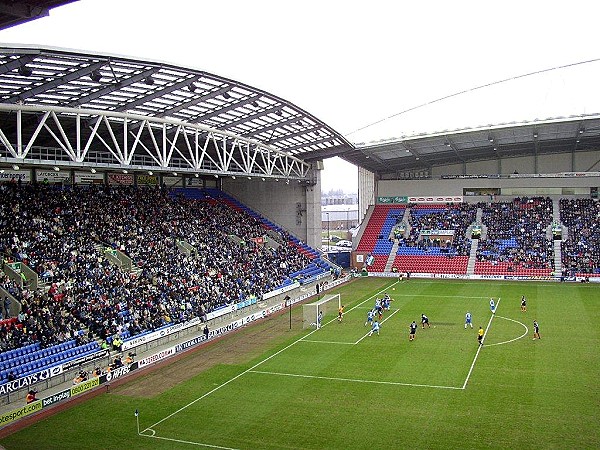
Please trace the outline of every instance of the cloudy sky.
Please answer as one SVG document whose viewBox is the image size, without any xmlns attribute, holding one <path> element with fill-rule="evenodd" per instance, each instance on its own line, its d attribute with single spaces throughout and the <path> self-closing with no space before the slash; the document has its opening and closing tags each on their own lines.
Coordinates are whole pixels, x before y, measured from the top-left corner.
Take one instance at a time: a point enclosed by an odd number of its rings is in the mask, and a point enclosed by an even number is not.
<svg viewBox="0 0 600 450">
<path fill-rule="evenodd" d="M 367 142 L 410 134 L 531 119 L 600 112 L 600 69 L 597 24 L 600 4 L 592 1 L 431 1 L 427 2 L 307 0 L 296 2 L 269 0 L 172 0 L 165 2 L 145 0 L 83 0 L 52 10 L 50 16 L 0 32 L 0 42 L 46 45 L 159 60 L 212 72 L 269 91 L 314 114 L 354 142 Z M 342 188 L 347 191 L 356 190 L 356 168 L 335 159 L 325 161 L 323 189 Z M 525 77 L 520 76 L 541 71 L 546 72 Z"/>
</svg>

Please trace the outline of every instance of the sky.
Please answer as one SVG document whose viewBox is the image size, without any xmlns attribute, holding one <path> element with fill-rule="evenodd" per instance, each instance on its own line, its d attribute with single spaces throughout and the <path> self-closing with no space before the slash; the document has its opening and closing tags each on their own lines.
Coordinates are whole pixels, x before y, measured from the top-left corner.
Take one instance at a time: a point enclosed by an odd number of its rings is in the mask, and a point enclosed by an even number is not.
<svg viewBox="0 0 600 450">
<path fill-rule="evenodd" d="M 163 61 L 224 76 L 270 92 L 310 112 L 355 143 L 365 143 L 407 135 L 491 124 L 600 112 L 600 90 L 596 86 L 600 76 L 600 61 L 580 64 L 600 58 L 597 31 L 600 3 L 592 1 L 450 1 L 406 2 L 402 1 L 306 0 L 297 3 L 278 0 L 172 0 L 165 2 L 146 0 L 83 0 L 51 10 L 50 16 L 0 31 L 0 43 L 52 46 Z M 341 189 L 349 193 L 357 190 L 357 168 L 337 158 L 326 160 L 322 178 L 322 190 Z M 520 77 L 541 70 L 542 74 Z M 569 67 L 547 71 L 560 65 Z"/>
</svg>

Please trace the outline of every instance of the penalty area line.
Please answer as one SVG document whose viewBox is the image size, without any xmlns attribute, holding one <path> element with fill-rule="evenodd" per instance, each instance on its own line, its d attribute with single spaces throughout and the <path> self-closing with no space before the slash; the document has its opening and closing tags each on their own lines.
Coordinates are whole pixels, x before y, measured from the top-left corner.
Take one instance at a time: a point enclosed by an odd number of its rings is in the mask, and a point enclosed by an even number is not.
<svg viewBox="0 0 600 450">
<path fill-rule="evenodd" d="M 294 377 L 299 378 L 315 379 L 333 381 L 340 381 L 357 383 L 376 384 L 396 386 L 402 386 L 419 387 L 441 389 L 460 390 L 464 389 L 462 387 L 448 386 L 434 385 L 410 383 L 385 381 L 369 380 L 354 379 L 338 377 L 332 377 L 286 373 L 255 370 L 251 370 L 248 372 L 253 373 L 280 376 Z"/>
<path fill-rule="evenodd" d="M 352 345 L 356 345 L 355 344 L 354 342 L 329 341 L 319 340 L 310 340 L 304 339 L 299 342 L 317 343 L 332 344 Z"/>
</svg>

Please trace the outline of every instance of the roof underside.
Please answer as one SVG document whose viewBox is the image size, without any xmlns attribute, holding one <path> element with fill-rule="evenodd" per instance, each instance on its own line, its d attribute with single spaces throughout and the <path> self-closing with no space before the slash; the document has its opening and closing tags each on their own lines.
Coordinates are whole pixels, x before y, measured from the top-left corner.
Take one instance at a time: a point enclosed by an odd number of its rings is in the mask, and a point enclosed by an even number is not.
<svg viewBox="0 0 600 450">
<path fill-rule="evenodd" d="M 312 115 L 293 104 L 269 93 L 235 81 L 201 71 L 158 62 L 141 61 L 118 56 L 85 54 L 61 49 L 49 49 L 22 47 L 15 48 L 0 48 L 0 103 L 70 107 L 116 112 L 181 121 L 231 133 L 244 138 L 255 140 L 272 148 L 302 159 L 305 155 L 321 151 L 343 152 L 353 148 L 340 134 Z"/>
<path fill-rule="evenodd" d="M 343 159 L 383 176 L 413 171 L 426 170 L 430 171 L 432 167 L 503 158 L 596 150 L 600 147 L 600 115 L 587 115 L 567 118 L 560 118 L 524 123 L 492 126 L 481 128 L 408 137 L 391 141 L 366 144 L 357 144 L 355 149 L 340 155 Z"/>
<path fill-rule="evenodd" d="M 22 1 L 4 1 L 0 2 L 0 29 L 6 29 L 29 21 L 48 16 L 50 9 L 77 1 L 75 0 L 43 0 L 30 2 Z"/>
</svg>

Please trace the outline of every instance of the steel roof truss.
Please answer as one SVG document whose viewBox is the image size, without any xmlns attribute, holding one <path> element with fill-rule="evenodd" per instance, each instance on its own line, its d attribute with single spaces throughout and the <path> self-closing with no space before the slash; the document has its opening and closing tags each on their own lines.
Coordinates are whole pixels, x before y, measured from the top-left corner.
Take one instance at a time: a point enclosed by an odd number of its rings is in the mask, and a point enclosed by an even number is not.
<svg viewBox="0 0 600 450">
<path fill-rule="evenodd" d="M 6 148 L 11 154 L 14 158 L 18 158 L 19 157 L 16 152 L 14 148 L 9 141 L 2 130 L 0 128 L 0 139 Z"/>
<path fill-rule="evenodd" d="M 167 137 L 166 128 L 166 124 L 164 124 L 163 129 L 163 133 L 165 141 L 165 143 L 170 143 L 169 152 L 165 160 L 167 165 L 167 167 L 169 163 L 176 145 L 177 139 L 181 131 L 181 125 L 177 126 L 176 129 L 175 135 L 172 142 Z M 166 150 L 166 146 L 165 144 L 165 148 Z"/>
<path fill-rule="evenodd" d="M 133 131 L 129 131 L 130 134 L 135 138 L 130 152 L 128 160 L 128 164 L 131 164 L 131 161 L 134 154 L 138 145 L 140 142 L 140 138 L 144 129 L 144 127 L 147 122 L 148 121 L 142 121 L 145 123 L 143 123 L 138 127 L 137 132 L 134 136 Z"/>
<path fill-rule="evenodd" d="M 156 156 L 159 162 L 159 166 L 162 167 L 166 167 L 164 160 L 162 157 L 159 146 L 149 121 L 145 120 L 146 125 L 146 129 L 147 128 L 156 152 Z"/>
<path fill-rule="evenodd" d="M 171 146 L 171 151 L 170 156 L 174 152 L 175 152 L 187 163 L 190 168 L 194 168 L 195 166 L 193 159 L 188 157 L 192 155 L 191 148 L 188 148 L 189 154 L 189 156 L 184 155 L 184 154 L 179 148 L 176 144 L 177 144 L 176 140 L 172 141 L 168 139 L 167 140 L 169 144 L 170 142 Z M 169 160 L 170 162 L 170 157 L 169 155 Z M 175 140 L 178 137 L 176 136 Z M 192 161 L 189 160 L 192 159 Z"/>
<path fill-rule="evenodd" d="M 210 137 L 208 132 L 207 136 L 202 147 L 202 150 L 198 158 L 198 156 L 197 155 L 198 164 L 197 169 L 201 168 L 205 158 L 208 156 L 210 157 L 207 152 L 208 146 L 210 142 Z M 196 143 L 198 149 L 199 147 L 198 142 L 199 134 L 199 130 L 198 133 L 196 137 Z"/>
<path fill-rule="evenodd" d="M 107 116 L 103 116 L 103 121 L 105 124 L 116 150 L 119 156 L 120 157 L 116 159 L 122 164 L 126 164 L 126 159 L 123 154 L 120 147 L 112 128 L 112 127 L 109 120 Z"/>
<path fill-rule="evenodd" d="M 90 128 L 92 131 L 89 137 L 81 155 L 79 160 L 78 158 L 78 162 L 83 162 L 88 152 L 92 142 L 97 133 L 99 127 L 101 123 L 101 121 L 96 121 L 92 128 L 91 126 Z M 79 114 L 78 117 L 80 117 Z"/>
<path fill-rule="evenodd" d="M 51 110 L 50 115 L 54 121 L 62 138 L 62 141 L 50 127 L 47 122 L 44 122 L 44 127 L 55 140 L 58 144 L 73 161 L 76 161 L 76 156 L 63 128 L 55 112 Z"/>
<path fill-rule="evenodd" d="M 50 110 L 43 115 L 30 139 L 25 148 L 21 154 L 21 149 L 19 145 L 19 158 L 25 158 L 29 152 L 39 133 L 44 126 L 50 114 Z M 19 126 L 18 131 L 19 129 L 18 135 L 22 134 L 21 128 Z"/>
<path fill-rule="evenodd" d="M 192 169 L 197 167 L 197 148 L 192 149 L 188 136 L 188 133 L 184 131 L 183 136 L 191 161 L 191 165 Z"/>
<path fill-rule="evenodd" d="M 156 163 L 159 167 L 163 165 L 161 163 L 159 160 L 156 156 L 156 155 L 152 153 L 148 147 L 142 142 L 140 141 L 139 145 Z M 129 132 L 132 134 L 133 134 L 131 131 Z M 133 156 L 133 151 L 132 154 Z"/>
</svg>

